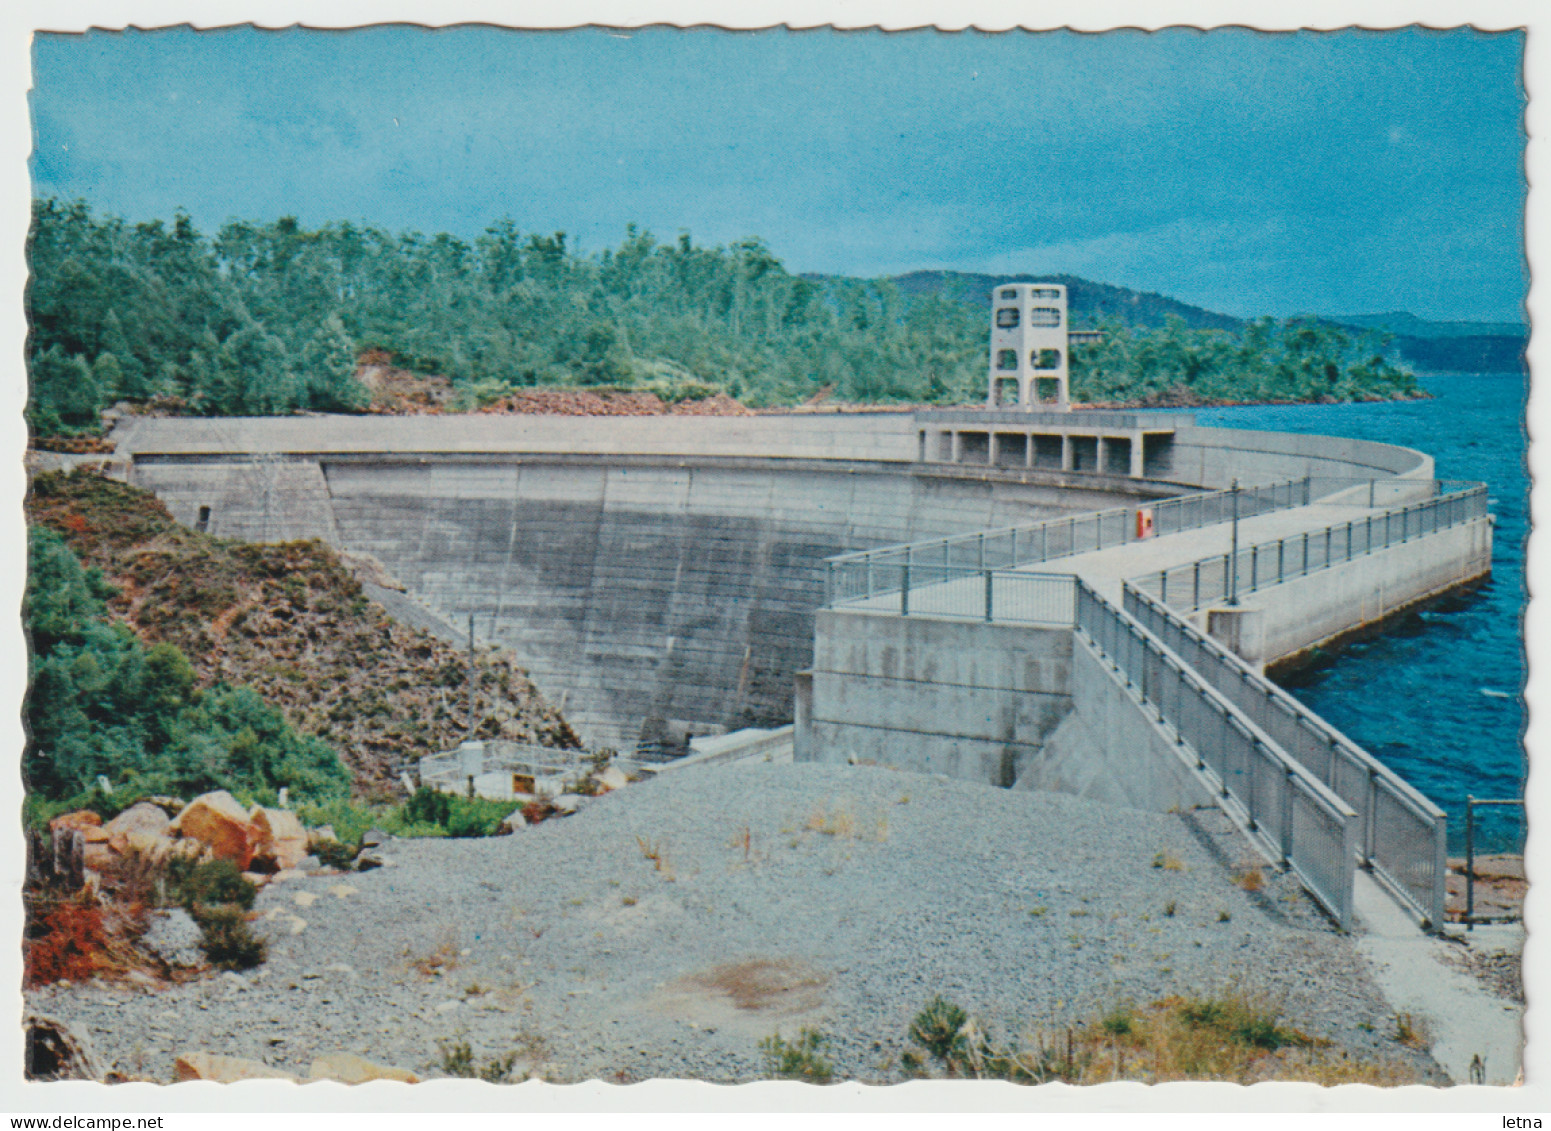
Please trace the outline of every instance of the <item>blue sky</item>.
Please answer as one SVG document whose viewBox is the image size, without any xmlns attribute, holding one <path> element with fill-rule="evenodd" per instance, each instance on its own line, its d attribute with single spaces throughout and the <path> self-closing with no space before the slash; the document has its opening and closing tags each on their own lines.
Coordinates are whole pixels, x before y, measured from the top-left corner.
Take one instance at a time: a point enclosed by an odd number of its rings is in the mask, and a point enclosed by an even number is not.
<svg viewBox="0 0 1551 1131">
<path fill-rule="evenodd" d="M 761 235 L 790 270 L 872 275 L 922 268 L 1076 273 L 1241 315 L 1408 310 L 1429 318 L 1518 320 L 1527 280 L 1522 251 L 1522 35 L 1424 31 L 1267 34 L 1241 30 L 1077 33 L 582 31 L 526 32 L 480 27 L 433 30 L 401 26 L 349 31 L 166 31 L 37 36 L 33 54 L 34 183 L 37 194 L 87 198 L 97 209 L 138 221 L 186 209 L 205 232 L 234 217 L 264 220 L 291 213 L 310 225 L 343 219 L 471 237 L 505 215 L 526 231 L 568 231 L 592 252 L 618 242 L 631 221 L 668 240 L 687 229 L 702 244 Z"/>
</svg>

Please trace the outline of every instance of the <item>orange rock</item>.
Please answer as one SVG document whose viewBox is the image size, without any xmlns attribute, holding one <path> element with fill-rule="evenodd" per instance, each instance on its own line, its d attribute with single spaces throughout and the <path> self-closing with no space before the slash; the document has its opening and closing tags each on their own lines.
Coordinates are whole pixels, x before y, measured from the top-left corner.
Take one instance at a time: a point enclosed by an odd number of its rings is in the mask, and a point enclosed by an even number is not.
<svg viewBox="0 0 1551 1131">
<path fill-rule="evenodd" d="M 195 838 L 208 847 L 215 858 L 230 860 L 241 870 L 248 870 L 259 841 L 259 832 L 249 819 L 247 811 L 226 791 L 214 791 L 193 799 L 172 822 L 169 831 L 183 838 Z"/>
<path fill-rule="evenodd" d="M 268 1066 L 260 1062 L 200 1051 L 180 1055 L 175 1061 L 175 1083 L 196 1080 L 207 1080 L 223 1083 L 230 1083 L 250 1079 L 280 1079 L 297 1082 L 294 1075 Z"/>
<path fill-rule="evenodd" d="M 259 841 L 255 853 L 278 870 L 295 869 L 302 859 L 308 855 L 308 839 L 306 831 L 293 811 L 255 806 L 250 815 L 250 820 L 259 833 Z"/>
<path fill-rule="evenodd" d="M 100 815 L 90 810 L 78 810 L 55 817 L 49 822 L 48 827 L 51 833 L 57 830 L 91 829 L 100 827 L 102 823 Z"/>
<path fill-rule="evenodd" d="M 347 1084 L 359 1084 L 374 1080 L 388 1080 L 409 1083 L 420 1083 L 419 1077 L 407 1069 L 377 1064 L 353 1053 L 337 1052 L 317 1058 L 311 1063 L 308 1080 L 331 1080 Z"/>
</svg>

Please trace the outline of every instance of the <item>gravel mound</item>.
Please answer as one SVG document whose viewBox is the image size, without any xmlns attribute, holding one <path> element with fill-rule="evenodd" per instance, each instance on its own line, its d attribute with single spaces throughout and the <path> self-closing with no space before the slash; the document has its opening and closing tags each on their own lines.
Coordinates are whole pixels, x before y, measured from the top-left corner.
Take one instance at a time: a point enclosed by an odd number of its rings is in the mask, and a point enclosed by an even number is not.
<svg viewBox="0 0 1551 1131">
<path fill-rule="evenodd" d="M 262 968 L 151 992 L 94 986 L 37 990 L 32 1004 L 80 1027 L 118 1070 L 169 1080 L 175 1054 L 202 1048 L 305 1074 L 312 1057 L 339 1049 L 438 1076 L 444 1049 L 467 1041 L 477 1062 L 515 1052 L 514 1079 L 533 1071 L 555 1081 L 689 1078 L 732 1083 L 766 1076 L 759 1040 L 810 1025 L 830 1035 L 829 1055 L 841 1077 L 894 1082 L 910 1019 L 936 993 L 958 1002 L 1006 1036 L 1089 1017 L 1113 1004 L 1238 987 L 1279 1005 L 1290 1024 L 1356 1054 L 1398 1055 L 1385 1005 L 1352 946 L 1287 879 L 1270 875 L 1261 891 L 1235 883 L 1233 867 L 1248 859 L 1246 846 L 1213 810 L 1167 816 L 870 767 L 762 764 L 681 771 L 593 800 L 576 815 L 491 840 L 392 840 L 381 850 L 389 866 L 361 875 L 310 877 L 267 887 L 256 905 L 273 942 Z"/>
<path fill-rule="evenodd" d="M 203 937 L 201 929 L 188 912 L 179 907 L 157 914 L 142 938 L 142 944 L 170 967 L 196 967 L 207 961 L 200 944 Z"/>
</svg>

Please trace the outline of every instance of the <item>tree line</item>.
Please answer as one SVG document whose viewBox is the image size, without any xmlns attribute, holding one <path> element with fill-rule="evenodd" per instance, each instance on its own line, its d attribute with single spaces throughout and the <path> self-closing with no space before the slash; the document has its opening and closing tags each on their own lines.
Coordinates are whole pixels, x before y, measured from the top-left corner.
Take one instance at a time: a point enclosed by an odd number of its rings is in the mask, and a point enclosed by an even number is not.
<svg viewBox="0 0 1551 1131">
<path fill-rule="evenodd" d="M 138 223 L 93 214 L 86 201 L 35 200 L 29 243 L 29 424 L 41 436 L 91 430 L 106 404 L 157 399 L 198 415 L 240 415 L 361 411 L 370 397 L 353 375 L 362 352 L 381 349 L 407 370 L 450 377 L 466 407 L 533 385 L 647 388 L 674 399 L 723 391 L 754 406 L 792 404 L 821 395 L 856 403 L 973 403 L 985 399 L 985 306 L 936 293 L 908 294 L 891 280 L 795 276 L 758 237 L 714 247 L 697 246 L 687 232 L 666 243 L 630 225 L 620 246 L 582 256 L 563 233 L 522 233 L 509 218 L 491 225 L 474 241 L 339 222 L 309 230 L 289 216 L 267 224 L 233 219 L 212 236 L 199 232 L 186 214 Z M 1308 319 L 1254 321 L 1242 333 L 1190 329 L 1177 319 L 1145 329 L 1108 319 L 1102 342 L 1072 350 L 1073 396 L 1080 400 L 1140 400 L 1184 389 L 1186 399 L 1289 400 L 1406 396 L 1416 392 L 1414 377 L 1387 361 L 1382 338 Z"/>
</svg>

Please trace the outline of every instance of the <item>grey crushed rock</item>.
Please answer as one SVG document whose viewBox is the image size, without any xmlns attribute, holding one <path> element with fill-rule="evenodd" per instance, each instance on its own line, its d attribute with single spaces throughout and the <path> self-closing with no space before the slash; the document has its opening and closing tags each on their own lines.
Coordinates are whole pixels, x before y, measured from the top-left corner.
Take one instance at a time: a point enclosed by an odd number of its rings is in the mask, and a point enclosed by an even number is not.
<svg viewBox="0 0 1551 1131">
<path fill-rule="evenodd" d="M 691 1078 L 729 1083 L 766 1077 L 760 1039 L 809 1025 L 830 1035 L 827 1053 L 841 1078 L 897 1082 L 910 1019 L 936 993 L 958 1002 L 1005 1036 L 1086 1019 L 1115 1003 L 1239 987 L 1278 1005 L 1290 1023 L 1351 1053 L 1427 1061 L 1389 1041 L 1389 1012 L 1353 947 L 1285 876 L 1252 893 L 1234 884 L 1230 866 L 1248 861 L 1248 849 L 1217 813 L 1154 814 L 871 767 L 763 764 L 678 771 L 596 799 L 575 815 L 488 840 L 392 840 L 389 866 L 347 877 L 354 894 L 331 894 L 340 878 L 313 877 L 266 887 L 255 908 L 286 912 L 260 925 L 272 938 L 268 963 L 241 979 L 211 978 L 148 993 L 113 987 L 42 988 L 30 1002 L 87 1031 L 105 1061 L 124 1071 L 170 1080 L 174 1055 L 200 1047 L 304 1074 L 313 1057 L 339 1049 L 438 1076 L 445 1045 L 467 1040 L 479 1061 L 516 1052 L 515 1080 L 533 1072 L 555 1081 Z M 300 935 L 288 927 L 297 891 L 316 893 Z"/>
<path fill-rule="evenodd" d="M 188 913 L 180 907 L 157 913 L 154 920 L 142 938 L 143 945 L 171 967 L 194 967 L 203 963 L 206 957 L 200 947 L 202 932 L 198 925 Z"/>
</svg>

